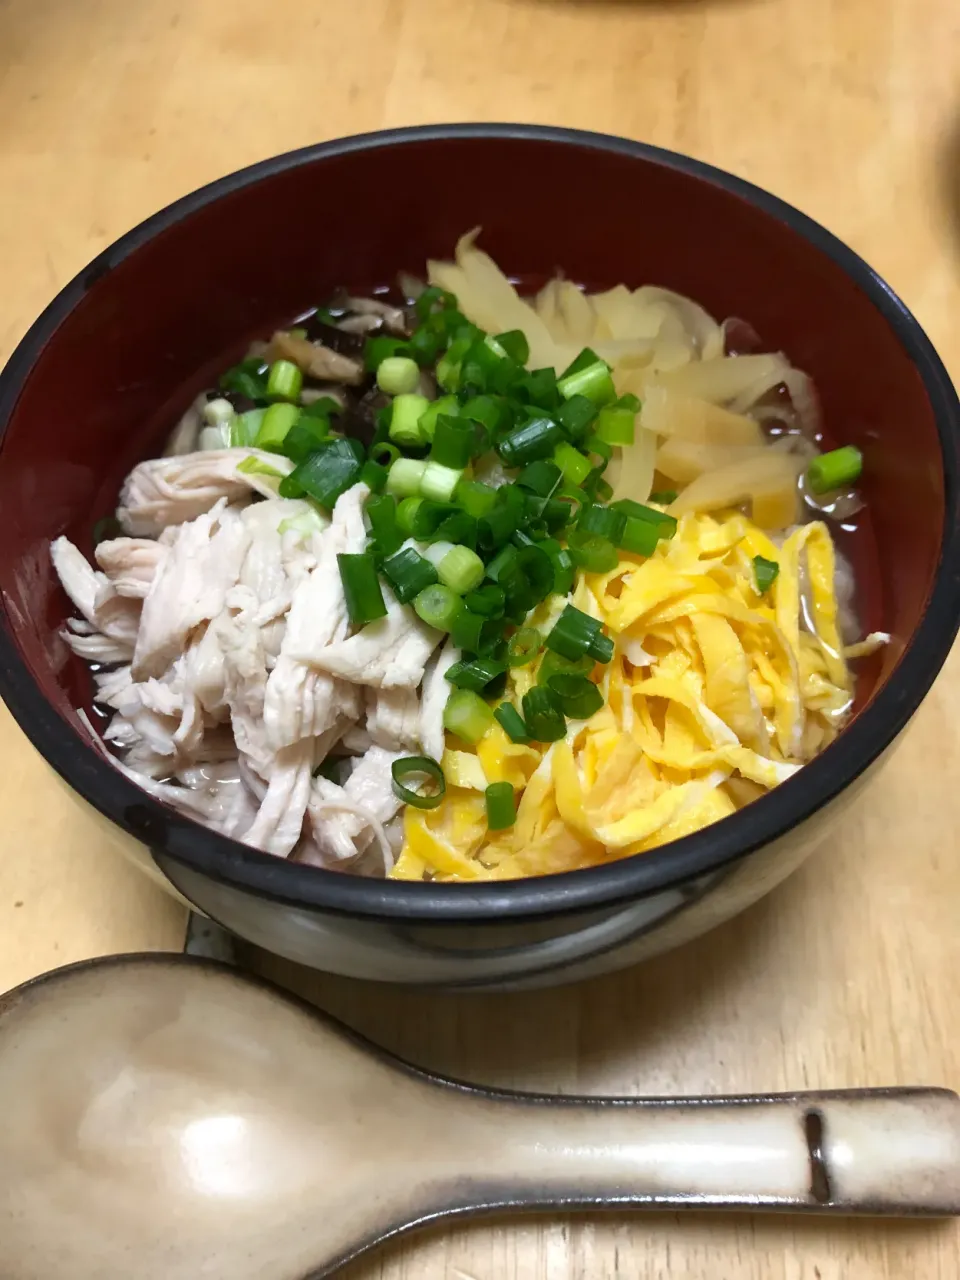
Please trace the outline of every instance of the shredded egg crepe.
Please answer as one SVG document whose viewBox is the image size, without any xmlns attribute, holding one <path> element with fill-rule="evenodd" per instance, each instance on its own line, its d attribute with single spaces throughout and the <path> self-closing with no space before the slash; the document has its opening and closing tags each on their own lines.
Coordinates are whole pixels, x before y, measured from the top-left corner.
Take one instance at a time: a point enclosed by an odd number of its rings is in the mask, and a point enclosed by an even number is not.
<svg viewBox="0 0 960 1280">
<path fill-rule="evenodd" d="M 789 777 L 837 736 L 851 705 L 853 685 L 846 658 L 862 655 L 863 644 L 845 652 L 838 632 L 833 543 L 824 523 L 808 523 L 788 534 L 780 548 L 743 514 L 682 514 L 675 538 L 661 541 L 650 558 L 625 554 L 608 574 L 581 574 L 569 599 L 549 600 L 529 622 L 547 631 L 566 602 L 602 621 L 617 644 L 612 662 L 595 667 L 592 677 L 604 693 L 604 706 L 587 721 L 569 721 L 567 736 L 554 744 L 516 744 L 496 722 L 474 748 L 448 735 L 442 764 L 448 787 L 443 802 L 433 810 L 406 808 L 403 849 L 391 874 L 395 879 L 490 880 L 563 872 L 654 849 L 723 818 Z M 517 794 L 517 822 L 504 832 L 488 833 L 483 796 L 486 785 L 508 781 Z M 542 654 L 533 664 L 511 669 L 505 696 L 517 703 L 536 682 Z M 765 595 L 758 594 L 753 562 L 756 555 L 779 562 L 779 574 Z"/>
</svg>

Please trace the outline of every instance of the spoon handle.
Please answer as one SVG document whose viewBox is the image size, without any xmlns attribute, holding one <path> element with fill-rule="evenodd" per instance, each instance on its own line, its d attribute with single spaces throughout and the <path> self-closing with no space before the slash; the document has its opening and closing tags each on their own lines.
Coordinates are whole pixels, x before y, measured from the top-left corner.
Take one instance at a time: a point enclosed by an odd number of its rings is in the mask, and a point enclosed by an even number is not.
<svg viewBox="0 0 960 1280">
<path fill-rule="evenodd" d="M 738 1208 L 854 1214 L 951 1216 L 960 1213 L 960 1098 L 949 1090 L 904 1088 L 698 1099 L 542 1099 L 512 1095 L 488 1096 L 464 1137 L 472 1138 L 460 1152 L 470 1164 L 473 1201 L 490 1194 L 499 1205 L 626 1205 L 679 1208 Z"/>
</svg>

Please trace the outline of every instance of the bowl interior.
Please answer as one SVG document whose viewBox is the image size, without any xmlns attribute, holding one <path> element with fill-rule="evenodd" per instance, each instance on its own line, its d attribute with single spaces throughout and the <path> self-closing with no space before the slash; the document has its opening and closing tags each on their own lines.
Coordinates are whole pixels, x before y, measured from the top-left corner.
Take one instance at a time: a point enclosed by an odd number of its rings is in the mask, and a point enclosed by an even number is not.
<svg viewBox="0 0 960 1280">
<path fill-rule="evenodd" d="M 152 236 L 136 235 L 93 265 L 55 306 L 64 313 L 19 391 L 15 369 L 6 396 L 19 392 L 0 445 L 0 596 L 10 632 L 47 701 L 74 724 L 73 708 L 89 704 L 89 680 L 57 634 L 69 607 L 49 566 L 48 541 L 63 532 L 88 551 L 93 522 L 112 511 L 122 478 L 134 462 L 155 452 L 189 399 L 253 337 L 324 298 L 336 285 L 364 286 L 392 282 L 399 268 L 420 272 L 427 257 L 449 254 L 459 234 L 481 224 L 483 245 L 507 271 L 542 280 L 557 270 L 593 285 L 657 283 L 689 295 L 718 317 L 741 316 L 756 328 L 766 349 L 781 349 L 816 380 L 829 437 L 863 448 L 868 513 L 848 547 L 856 561 L 864 626 L 890 630 L 898 640 L 862 676 L 859 706 L 888 680 L 924 609 L 939 561 L 945 510 L 943 467 L 933 411 L 922 378 L 891 325 L 846 271 L 779 215 L 681 164 L 547 136 L 407 137 L 284 163 L 221 183 L 215 200 L 194 197 L 155 219 Z"/>
</svg>

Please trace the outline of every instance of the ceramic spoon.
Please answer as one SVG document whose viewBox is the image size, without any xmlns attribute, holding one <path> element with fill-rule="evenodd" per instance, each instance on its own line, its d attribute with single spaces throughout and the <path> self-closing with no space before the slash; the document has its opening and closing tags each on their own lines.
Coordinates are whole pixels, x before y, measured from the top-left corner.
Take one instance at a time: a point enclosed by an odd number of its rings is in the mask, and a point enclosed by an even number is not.
<svg viewBox="0 0 960 1280">
<path fill-rule="evenodd" d="M 304 1280 L 328 1275 L 349 1257 L 394 1232 L 447 1214 L 530 1207 L 720 1207 L 848 1213 L 948 1215 L 960 1212 L 960 1098 L 946 1090 L 904 1089 L 717 1099 L 576 1099 L 486 1092 L 428 1076 L 391 1058 L 273 988 L 215 964 L 170 957 L 119 957 L 56 972 L 0 1000 L 0 1269 L 5 1280 L 173 1280 Z"/>
</svg>

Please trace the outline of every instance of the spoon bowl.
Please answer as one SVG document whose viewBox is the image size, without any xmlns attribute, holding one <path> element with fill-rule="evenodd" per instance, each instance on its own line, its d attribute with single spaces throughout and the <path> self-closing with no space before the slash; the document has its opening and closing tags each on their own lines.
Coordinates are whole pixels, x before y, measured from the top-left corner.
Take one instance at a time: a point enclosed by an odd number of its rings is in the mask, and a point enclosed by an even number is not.
<svg viewBox="0 0 960 1280">
<path fill-rule="evenodd" d="M 239 1280 L 317 1280 L 380 1239 L 440 1216 L 506 1208 L 579 1207 L 699 1207 L 946 1215 L 960 1212 L 960 1099 L 946 1090 L 885 1090 L 717 1099 L 580 1099 L 488 1092 L 434 1077 L 390 1057 L 315 1010 L 226 966 L 168 955 L 98 960 L 58 971 L 0 1000 L 0 1095 L 8 1106 L 0 1134 L 0 1231 L 7 1280 L 193 1280 L 209 1274 Z"/>
</svg>

